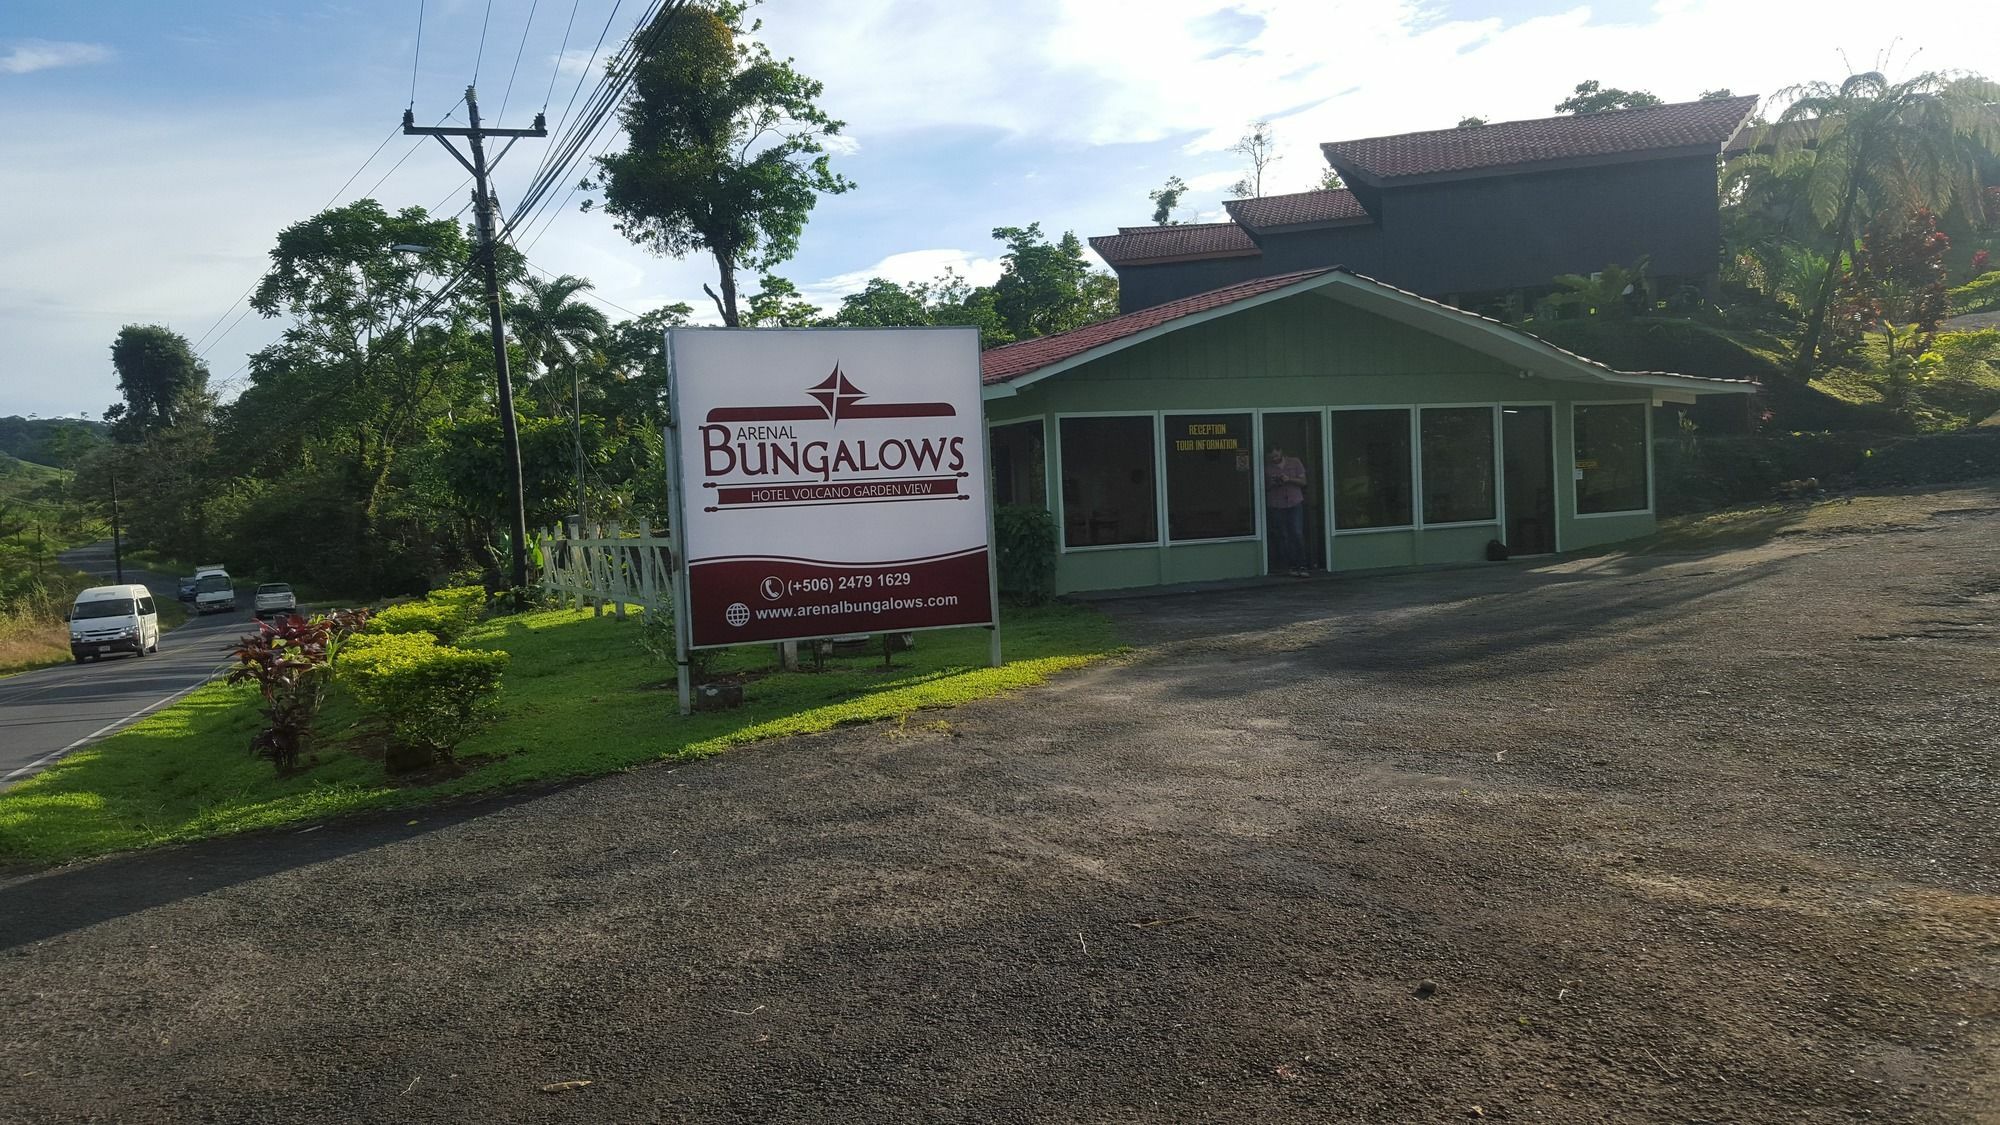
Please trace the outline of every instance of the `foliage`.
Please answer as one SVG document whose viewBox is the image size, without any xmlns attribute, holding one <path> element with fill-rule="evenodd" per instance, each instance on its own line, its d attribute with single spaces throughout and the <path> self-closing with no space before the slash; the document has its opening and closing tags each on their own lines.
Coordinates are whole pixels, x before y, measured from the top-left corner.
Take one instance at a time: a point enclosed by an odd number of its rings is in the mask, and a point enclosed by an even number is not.
<svg viewBox="0 0 2000 1125">
<path fill-rule="evenodd" d="M 1229 189 L 1232 195 L 1240 198 L 1262 196 L 1264 192 L 1264 177 L 1269 167 L 1281 158 L 1277 150 L 1275 136 L 1269 121 L 1259 120 L 1251 123 L 1249 131 L 1228 149 L 1249 162 L 1249 171 Z"/>
<path fill-rule="evenodd" d="M 1480 127 L 1489 124 L 1488 119 L 1480 116 L 1468 115 L 1460 118 L 1455 127 L 1460 129 Z"/>
<path fill-rule="evenodd" d="M 1948 294 L 1953 312 L 1959 314 L 2000 310 L 2000 270 L 1983 273 L 1963 285 L 1952 288 Z"/>
<path fill-rule="evenodd" d="M 503 647 L 510 653 L 504 700 L 507 724 L 480 729 L 456 749 L 460 758 L 491 758 L 463 774 L 403 785 L 388 783 L 377 763 L 343 750 L 342 736 L 356 733 L 360 715 L 342 692 L 329 699 L 315 765 L 282 779 L 250 758 L 215 751 L 247 737 L 258 723 L 255 695 L 243 686 L 212 685 L 0 793 L 0 861 L 42 863 L 328 818 L 362 811 L 409 807 L 548 780 L 595 775 L 657 761 L 699 758 L 762 740 L 903 716 L 1017 690 L 1105 657 L 1120 644 L 1110 622 L 1092 610 L 1054 606 L 1003 614 L 1006 666 L 986 668 L 988 637 L 984 628 L 927 632 L 888 678 L 879 669 L 879 657 L 833 658 L 822 675 L 774 675 L 769 647 L 730 649 L 717 660 L 723 674 L 752 677 L 742 709 L 677 718 L 661 694 L 659 668 L 630 643 L 632 623 L 563 609 L 485 622 L 462 643 L 476 649 Z M 340 659 L 344 675 L 356 648 Z"/>
<path fill-rule="evenodd" d="M 1162 187 L 1148 194 L 1148 198 L 1154 205 L 1152 219 L 1155 224 L 1160 226 L 1175 225 L 1176 221 L 1173 217 L 1189 187 L 1177 174 L 1169 177 Z"/>
<path fill-rule="evenodd" d="M 1944 259 L 1951 240 L 1937 228 L 1936 217 L 1928 208 L 1918 208 L 1906 214 L 1883 214 L 1867 225 L 1861 244 L 1852 255 L 1852 266 L 1843 279 L 1842 300 L 1837 303 L 1834 320 L 1862 319 L 1869 323 L 1885 318 L 1911 327 L 1922 338 L 1932 334 L 1949 310 Z"/>
<path fill-rule="evenodd" d="M 212 404 L 208 394 L 209 373 L 204 363 L 196 357 L 186 338 L 161 325 L 125 325 L 111 345 L 112 363 L 118 374 L 120 392 L 125 401 L 106 412 L 121 440 L 135 441 L 157 429 L 172 427 L 193 417 L 206 415 Z"/>
<path fill-rule="evenodd" d="M 1625 370 L 1663 370 L 1707 377 L 1766 380 L 1783 374 L 1778 342 L 1760 333 L 1707 324 L 1685 318 L 1645 316 L 1619 319 L 1596 317 L 1533 323 L 1528 326 L 1535 334 L 1558 346 Z"/>
<path fill-rule="evenodd" d="M 508 302 L 506 322 L 525 355 L 532 377 L 525 397 L 550 416 L 575 418 L 581 407 L 577 367 L 588 360 L 611 328 L 603 313 L 577 297 L 594 287 L 588 279 L 566 274 L 546 279 L 527 274 L 519 280 L 523 292 Z"/>
<path fill-rule="evenodd" d="M 483 603 L 483 590 L 479 602 L 428 600 L 388 606 L 374 614 L 368 625 L 370 634 L 401 635 L 424 632 L 445 643 L 452 643 L 478 621 Z"/>
<path fill-rule="evenodd" d="M 811 327 L 823 321 L 818 307 L 805 299 L 793 282 L 767 273 L 760 278 L 760 290 L 751 296 L 748 309 L 742 321 L 744 327 L 777 327 L 794 328 Z"/>
<path fill-rule="evenodd" d="M 633 91 L 619 114 L 629 143 L 624 151 L 596 158 L 605 205 L 623 236 L 653 252 L 677 258 L 705 250 L 716 262 L 722 294 L 710 293 L 726 326 L 741 325 L 736 289 L 737 270 L 765 270 L 791 257 L 819 194 L 843 194 L 854 185 L 831 169 L 825 142 L 843 127 L 817 106 L 823 85 L 795 71 L 790 60 L 776 60 L 756 34 L 761 23 L 744 24 L 748 4 L 725 0 L 704 0 L 667 8 L 634 40 L 637 57 L 620 60 L 632 69 Z"/>
<path fill-rule="evenodd" d="M 994 527 L 997 575 L 1000 595 L 1017 604 L 1038 606 L 1053 597 L 1055 590 L 1058 531 L 1054 516 L 1041 506 L 1001 505 L 994 511 Z"/>
<path fill-rule="evenodd" d="M 1650 280 L 1647 275 L 1649 259 L 1643 255 L 1630 269 L 1613 263 L 1593 275 L 1564 274 L 1553 279 L 1557 290 L 1538 305 L 1536 320 L 1559 319 L 1565 316 L 1597 316 L 1615 319 L 1624 319 L 1651 311 L 1654 302 Z"/>
<path fill-rule="evenodd" d="M 57 468 L 72 469 L 90 453 L 108 441 L 109 428 L 104 422 L 80 418 L 31 418 L 14 415 L 0 417 L 0 453 L 26 461 Z"/>
<path fill-rule="evenodd" d="M 1329 168 L 1322 172 L 1320 179 L 1315 186 L 1317 190 L 1330 191 L 1346 190 L 1347 186 L 1344 180 L 1337 170 Z"/>
<path fill-rule="evenodd" d="M 995 343 L 1011 342 L 1067 331 L 1117 314 L 1117 282 L 1112 276 L 1092 269 L 1084 257 L 1082 242 L 1070 231 L 1053 244 L 1045 239 L 1037 222 L 1024 227 L 998 227 L 992 236 L 1006 244 L 1002 276 L 993 288 L 992 306 L 997 322 L 994 326 Z"/>
<path fill-rule="evenodd" d="M 324 701 L 328 678 L 343 641 L 367 623 L 367 610 L 354 610 L 309 619 L 296 614 L 259 622 L 257 631 L 242 638 L 231 654 L 237 664 L 226 676 L 227 684 L 255 683 L 263 702 L 264 727 L 251 738 L 252 755 L 271 762 L 280 777 L 293 771 L 313 731 L 313 725 Z"/>
<path fill-rule="evenodd" d="M 1725 87 L 1701 91 L 1698 100 L 1703 102 L 1731 100 L 1736 96 L 1730 88 Z"/>
<path fill-rule="evenodd" d="M 1577 84 L 1571 95 L 1555 105 L 1555 113 L 1580 115 L 1618 109 L 1640 108 L 1662 104 L 1662 99 L 1646 91 L 1640 90 L 1628 91 L 1614 87 L 1605 88 L 1596 80 L 1586 80 Z"/>
<path fill-rule="evenodd" d="M 1827 255 L 1826 268 L 1806 311 L 1792 366 L 1793 375 L 1804 380 L 1818 363 L 1835 297 L 1857 230 L 1870 216 L 1926 208 L 1941 214 L 1975 200 L 1980 157 L 2000 146 L 2000 122 L 1988 108 L 2000 90 L 1985 80 L 1928 71 L 1894 83 L 1878 72 L 1853 74 L 1837 85 L 1818 81 L 1794 87 L 1778 95 L 1791 103 L 1766 135 L 1773 139 L 1768 152 L 1753 152 L 1736 162 L 1733 178 L 1763 179 L 1796 201 L 1795 212 Z"/>
<path fill-rule="evenodd" d="M 451 760 L 455 749 L 493 713 L 502 674 L 510 658 L 506 652 L 463 649 L 440 644 L 437 637 L 425 632 L 401 632 L 375 637 L 353 651 L 340 670 L 341 681 L 372 716 L 386 725 L 400 746 L 415 753 L 420 761 Z"/>
</svg>

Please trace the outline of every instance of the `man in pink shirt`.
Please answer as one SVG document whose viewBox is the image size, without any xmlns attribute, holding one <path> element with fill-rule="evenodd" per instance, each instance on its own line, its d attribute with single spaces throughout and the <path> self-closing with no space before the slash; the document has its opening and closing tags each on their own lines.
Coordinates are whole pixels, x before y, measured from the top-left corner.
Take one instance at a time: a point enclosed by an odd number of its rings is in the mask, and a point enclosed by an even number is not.
<svg viewBox="0 0 2000 1125">
<path fill-rule="evenodd" d="M 1306 469 L 1300 459 L 1288 455 L 1278 444 L 1268 445 L 1265 472 L 1265 495 L 1267 510 L 1267 526 L 1277 548 L 1279 562 L 1294 576 L 1308 576 L 1305 536 L 1305 507 Z"/>
</svg>

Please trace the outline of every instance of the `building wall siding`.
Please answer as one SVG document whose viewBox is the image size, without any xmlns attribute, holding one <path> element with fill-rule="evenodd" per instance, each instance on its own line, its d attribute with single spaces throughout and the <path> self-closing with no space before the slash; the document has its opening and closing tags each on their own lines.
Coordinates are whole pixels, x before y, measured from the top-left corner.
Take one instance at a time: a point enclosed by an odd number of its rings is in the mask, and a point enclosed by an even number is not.
<svg viewBox="0 0 2000 1125">
<path fill-rule="evenodd" d="M 1037 418 L 1044 419 L 1051 509 L 1060 515 L 1059 415 L 1112 412 L 1305 410 L 1376 405 L 1549 404 L 1553 406 L 1557 526 L 1560 547 L 1565 553 L 1649 534 L 1655 526 L 1651 513 L 1578 518 L 1574 513 L 1572 401 L 1644 400 L 1643 393 L 1625 387 L 1525 376 L 1484 355 L 1310 292 L 1173 332 L 987 402 L 989 425 Z M 1064 552 L 1058 562 L 1058 591 L 1069 593 L 1254 576 L 1261 572 L 1265 546 L 1260 541 L 1104 548 Z M 1329 558 L 1336 571 L 1479 562 L 1498 524 L 1334 535 Z M 1324 485 L 1313 489 L 1311 503 L 1323 503 Z M 1322 482 L 1325 452 L 1320 465 L 1309 466 Z"/>
<path fill-rule="evenodd" d="M 1396 188 L 1381 193 L 1373 225 L 1266 233 L 1258 236 L 1264 253 L 1251 257 L 1125 267 L 1119 270 L 1121 311 L 1130 311 L 1253 278 L 1335 265 L 1433 297 L 1548 287 L 1560 273 L 1592 273 L 1609 264 L 1633 265 L 1642 255 L 1650 258 L 1653 276 L 1703 280 L 1717 270 L 1720 242 L 1715 159 L 1708 155 Z"/>
</svg>

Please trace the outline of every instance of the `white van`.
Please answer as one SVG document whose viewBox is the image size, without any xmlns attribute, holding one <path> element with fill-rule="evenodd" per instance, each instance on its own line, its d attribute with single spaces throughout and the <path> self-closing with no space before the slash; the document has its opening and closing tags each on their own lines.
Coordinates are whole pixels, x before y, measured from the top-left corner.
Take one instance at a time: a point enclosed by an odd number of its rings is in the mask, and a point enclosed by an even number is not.
<svg viewBox="0 0 2000 1125">
<path fill-rule="evenodd" d="M 130 652 L 141 655 L 159 650 L 159 625 L 154 598 L 146 586 L 133 584 L 91 587 L 78 594 L 69 614 L 70 645 L 74 660 L 79 663 L 115 652 Z"/>
<path fill-rule="evenodd" d="M 220 563 L 197 566 L 195 573 L 195 607 L 197 614 L 220 611 L 233 611 L 236 606 L 235 591 L 232 580 Z"/>
</svg>

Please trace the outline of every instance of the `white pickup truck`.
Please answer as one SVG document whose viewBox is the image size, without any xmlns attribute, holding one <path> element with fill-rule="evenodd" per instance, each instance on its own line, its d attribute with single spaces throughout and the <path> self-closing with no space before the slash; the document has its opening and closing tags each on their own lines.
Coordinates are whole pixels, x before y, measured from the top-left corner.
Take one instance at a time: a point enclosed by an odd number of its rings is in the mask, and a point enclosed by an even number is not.
<svg viewBox="0 0 2000 1125">
<path fill-rule="evenodd" d="M 281 617 L 296 612 L 296 598 L 292 589 L 287 583 L 264 583 L 257 587 L 254 597 L 254 616 L 260 620 L 270 617 Z"/>
<path fill-rule="evenodd" d="M 211 564 L 197 567 L 195 573 L 195 607 L 197 614 L 234 611 L 236 605 L 235 591 L 232 580 L 221 564 Z"/>
</svg>

